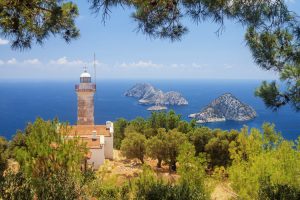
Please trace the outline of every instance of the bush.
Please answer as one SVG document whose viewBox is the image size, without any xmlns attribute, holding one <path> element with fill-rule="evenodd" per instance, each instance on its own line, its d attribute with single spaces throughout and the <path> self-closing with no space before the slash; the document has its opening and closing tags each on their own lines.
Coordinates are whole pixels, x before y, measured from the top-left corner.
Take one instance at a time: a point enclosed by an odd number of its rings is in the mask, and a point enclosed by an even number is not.
<svg viewBox="0 0 300 200">
<path fill-rule="evenodd" d="M 69 133 L 70 127 L 66 124 L 61 124 L 57 121 L 59 120 L 45 121 L 39 118 L 34 123 L 27 126 L 25 133 L 18 133 L 10 144 L 11 156 L 19 163 L 20 169 L 16 174 L 11 174 L 5 176 L 4 187 L 5 191 L 10 191 L 11 195 L 25 195 L 24 199 L 29 195 L 30 191 L 39 199 L 78 199 L 81 194 L 81 185 L 84 178 L 81 169 L 81 165 L 84 159 L 84 156 L 87 151 L 86 146 L 76 138 L 69 140 L 64 137 Z"/>
<path fill-rule="evenodd" d="M 231 150 L 232 158 L 234 159 L 231 167 L 229 167 L 229 178 L 231 181 L 233 189 L 237 192 L 242 199 L 259 199 L 261 195 L 266 199 L 285 199 L 285 197 L 290 197 L 292 198 L 297 197 L 300 186 L 300 179 L 298 175 L 300 174 L 300 154 L 293 142 L 287 141 L 280 138 L 274 140 L 278 134 L 275 132 L 270 134 L 270 130 L 267 136 L 263 135 L 256 129 L 251 129 L 250 135 L 243 134 L 238 137 L 244 138 L 237 140 L 239 145 L 232 147 L 235 150 Z M 274 136 L 271 134 L 277 134 Z M 266 181 L 265 177 L 268 177 Z"/>
<path fill-rule="evenodd" d="M 6 171 L 6 173 L 4 177 L 4 180 L 1 186 L 1 188 L 0 199 L 9 200 L 21 199 L 24 200 L 32 200 L 33 198 L 33 194 L 29 181 L 25 178 L 23 173 L 22 172 L 18 172 L 16 173 L 12 171 Z"/>
<path fill-rule="evenodd" d="M 113 138 L 114 136 L 113 140 L 114 138 L 114 145 L 113 143 L 114 148 L 119 149 L 120 149 L 122 140 L 125 138 L 125 128 L 127 127 L 128 123 L 125 119 L 121 118 L 114 122 L 114 133 Z"/>
<path fill-rule="evenodd" d="M 300 198 L 300 189 L 294 186 L 286 184 L 272 184 L 270 180 L 270 177 L 263 177 L 262 179 L 261 177 L 260 185 L 258 193 L 258 199 L 261 200 L 299 200 Z"/>
<path fill-rule="evenodd" d="M 144 200 L 202 200 L 207 199 L 203 189 L 202 185 L 196 185 L 192 182 L 190 182 L 185 179 L 176 183 L 165 182 L 161 179 L 157 178 L 151 170 L 144 168 L 142 174 L 136 179 L 134 183 L 135 192 L 135 199 Z"/>
<path fill-rule="evenodd" d="M 144 164 L 144 156 L 146 151 L 146 147 L 145 145 L 146 141 L 146 137 L 140 133 L 132 132 L 133 133 L 128 133 L 126 134 L 126 138 L 122 141 L 121 148 L 121 152 L 126 158 L 131 159 L 136 158 L 140 160 L 142 164 L 143 162 Z"/>
<path fill-rule="evenodd" d="M 178 173 L 180 176 L 179 181 L 179 185 L 176 187 L 181 191 L 180 194 L 183 193 L 184 195 L 180 198 L 187 199 L 196 200 L 200 200 L 207 199 L 208 195 L 206 194 L 204 182 L 206 164 L 206 160 L 202 157 L 195 157 L 195 149 L 193 145 L 187 142 L 184 142 L 180 147 L 179 155 L 178 156 L 178 160 L 179 164 Z"/>
</svg>

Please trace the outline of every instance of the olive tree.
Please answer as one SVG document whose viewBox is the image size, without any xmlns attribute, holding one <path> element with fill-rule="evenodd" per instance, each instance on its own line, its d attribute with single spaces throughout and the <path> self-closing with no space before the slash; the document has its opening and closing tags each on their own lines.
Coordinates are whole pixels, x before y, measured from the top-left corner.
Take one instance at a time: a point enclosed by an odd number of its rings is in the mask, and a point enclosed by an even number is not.
<svg viewBox="0 0 300 200">
<path fill-rule="evenodd" d="M 146 144 L 145 146 L 146 141 L 146 137 L 143 135 L 139 133 L 135 132 L 130 132 L 132 133 L 126 133 L 126 136 L 124 140 L 122 141 L 120 150 L 121 150 L 122 155 L 123 155 L 127 158 L 131 159 L 136 158 L 140 160 L 142 164 L 143 162 L 144 164 L 144 158 L 146 150 Z"/>
<path fill-rule="evenodd" d="M 166 158 L 166 153 L 167 151 L 166 146 L 166 142 L 163 137 L 163 133 L 165 132 L 165 129 L 160 129 L 158 135 L 151 138 L 147 140 L 146 145 L 146 155 L 154 159 L 157 159 L 157 167 L 160 168 L 161 168 L 162 161 Z"/>
</svg>

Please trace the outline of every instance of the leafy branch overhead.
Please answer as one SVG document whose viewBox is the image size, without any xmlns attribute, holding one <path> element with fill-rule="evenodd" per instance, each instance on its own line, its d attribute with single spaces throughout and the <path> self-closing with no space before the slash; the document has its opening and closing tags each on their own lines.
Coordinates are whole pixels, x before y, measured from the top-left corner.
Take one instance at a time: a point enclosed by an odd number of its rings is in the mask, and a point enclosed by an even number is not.
<svg viewBox="0 0 300 200">
<path fill-rule="evenodd" d="M 102 16 L 104 21 L 109 13 L 111 7 L 120 5 L 134 8 L 132 16 L 138 24 L 138 30 L 152 38 L 170 39 L 171 41 L 180 40 L 184 34 L 188 32 L 188 28 L 184 24 L 184 19 L 189 19 L 197 25 L 204 21 L 211 21 L 220 25 L 218 33 L 222 32 L 224 25 L 224 20 L 228 19 L 241 24 L 242 26 L 246 27 L 245 40 L 252 53 L 254 60 L 262 69 L 274 71 L 279 74 L 280 78 L 286 85 L 286 89 L 281 91 L 275 82 L 271 83 L 264 82 L 257 90 L 255 94 L 263 99 L 267 107 L 276 110 L 283 105 L 290 104 L 296 111 L 300 111 L 300 23 L 296 14 L 288 9 L 284 0 L 179 0 L 152 0 L 148 1 L 138 0 L 91 0 L 92 4 L 91 9 L 97 13 L 102 12 Z"/>
<path fill-rule="evenodd" d="M 14 49 L 26 49 L 31 48 L 32 44 L 35 43 L 42 44 L 49 36 L 54 35 L 54 36 L 59 35 L 67 42 L 71 41 L 79 36 L 79 31 L 75 25 L 75 19 L 78 15 L 78 8 L 74 3 L 55 0 L 49 0 L 45 1 L 37 0 L 0 0 L 0 34 L 11 41 L 11 47 Z"/>
<path fill-rule="evenodd" d="M 111 11 L 111 8 L 118 6 L 129 9 L 133 11 L 132 16 L 137 23 L 137 29 L 144 34 L 152 38 L 169 39 L 173 41 L 181 40 L 184 35 L 188 32 L 188 27 L 184 24 L 188 19 L 197 25 L 204 21 L 210 21 L 220 25 L 216 33 L 221 33 L 224 27 L 224 20 L 230 20 L 240 24 L 246 28 L 245 39 L 252 53 L 254 61 L 263 69 L 273 71 L 279 74 L 281 80 L 286 88 L 280 90 L 279 86 L 275 83 L 264 83 L 256 90 L 256 95 L 261 97 L 267 106 L 275 110 L 284 105 L 289 104 L 297 111 L 300 111 L 300 27 L 299 18 L 296 13 L 289 10 L 284 0 L 146 0 L 88 0 L 92 12 L 96 14 L 101 14 L 104 24 Z M 17 49 L 26 49 L 31 47 L 33 43 L 41 44 L 51 35 L 59 35 L 67 42 L 78 37 L 79 33 L 74 21 L 78 14 L 78 10 L 76 5 L 68 1 L 60 0 L 49 0 L 45 1 L 37 0 L 28 0 L 18 1 L 8 0 L 0 2 L 0 33 L 12 41 L 12 48 Z"/>
</svg>

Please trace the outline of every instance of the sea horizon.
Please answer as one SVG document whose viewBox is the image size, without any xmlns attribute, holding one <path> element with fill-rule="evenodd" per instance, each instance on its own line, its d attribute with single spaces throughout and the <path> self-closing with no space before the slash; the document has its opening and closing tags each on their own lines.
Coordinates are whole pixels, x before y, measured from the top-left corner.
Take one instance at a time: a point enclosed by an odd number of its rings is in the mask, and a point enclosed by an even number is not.
<svg viewBox="0 0 300 200">
<path fill-rule="evenodd" d="M 269 78 L 258 78 L 260 79 L 254 78 L 245 79 L 243 78 L 182 78 L 176 77 L 162 78 L 148 77 L 142 78 L 144 77 L 138 78 L 139 77 L 129 78 L 125 77 L 121 78 L 115 78 L 111 77 L 105 78 L 101 77 L 97 77 L 97 82 L 100 81 L 169 81 L 173 80 L 192 81 L 217 81 L 215 80 L 224 81 L 280 81 L 280 79 L 279 78 L 275 79 Z M 43 78 L 39 79 L 34 79 L 30 78 L 26 79 L 27 78 L 21 79 L 15 79 L 9 78 L 5 79 L 4 77 L 0 78 L 0 83 L 7 82 L 5 83 L 22 82 L 78 82 L 78 77 L 73 78 L 57 79 L 52 79 L 54 78 L 48 79 Z M 94 79 L 93 75 L 92 78 Z"/>
<path fill-rule="evenodd" d="M 199 111 L 217 97 L 227 92 L 231 93 L 243 102 L 251 106 L 257 111 L 258 115 L 255 119 L 249 121 L 241 122 L 229 121 L 200 124 L 212 128 L 218 128 L 226 130 L 235 129 L 240 129 L 245 125 L 251 128 L 260 128 L 264 122 L 274 123 L 278 131 L 287 139 L 296 140 L 300 134 L 300 115 L 293 110 L 288 106 L 280 109 L 276 113 L 266 108 L 261 99 L 254 96 L 255 88 L 260 85 L 261 80 L 230 80 L 226 79 L 210 80 L 184 80 L 178 81 L 178 79 L 167 80 L 155 79 L 125 79 L 97 80 L 97 91 L 95 97 L 95 124 L 103 124 L 107 121 L 114 121 L 120 118 L 131 120 L 137 117 L 148 117 L 151 113 L 146 109 L 150 106 L 139 105 L 137 99 L 123 96 L 124 92 L 132 87 L 135 83 L 147 82 L 164 91 L 179 91 L 189 101 L 189 105 L 185 106 L 170 106 L 168 110 L 174 109 L 176 113 L 181 115 L 183 120 L 191 121 L 188 115 Z M 79 80 L 69 81 L 47 81 L 37 82 L 33 81 L 23 82 L 5 82 L 5 84 L 0 80 L 0 90 L 2 97 L 0 100 L 0 135 L 9 138 L 16 133 L 18 129 L 23 130 L 28 122 L 33 122 L 37 117 L 41 117 L 46 120 L 58 117 L 62 122 L 76 123 L 77 99 L 74 86 Z"/>
</svg>

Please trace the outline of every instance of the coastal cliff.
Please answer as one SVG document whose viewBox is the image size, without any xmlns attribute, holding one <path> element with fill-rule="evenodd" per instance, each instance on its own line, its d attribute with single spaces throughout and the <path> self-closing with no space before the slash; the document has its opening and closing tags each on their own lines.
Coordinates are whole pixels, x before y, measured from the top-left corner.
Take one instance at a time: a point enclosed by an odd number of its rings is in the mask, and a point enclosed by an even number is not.
<svg viewBox="0 0 300 200">
<path fill-rule="evenodd" d="M 147 83 L 142 83 L 144 84 L 137 84 L 127 91 L 126 91 L 124 95 L 126 96 L 138 98 L 140 104 L 149 105 L 158 105 L 163 107 L 169 105 L 188 105 L 188 101 L 178 92 L 172 91 L 164 93 L 162 90 L 158 89 L 151 85 Z"/>
<path fill-rule="evenodd" d="M 230 120 L 237 121 L 245 121 L 250 120 L 256 117 L 257 115 L 255 110 L 250 106 L 243 103 L 230 93 L 225 93 L 211 102 L 211 103 L 204 108 L 203 108 L 201 112 L 192 114 L 189 115 L 190 118 L 195 118 L 199 124 L 200 123 L 215 122 Z"/>
</svg>

